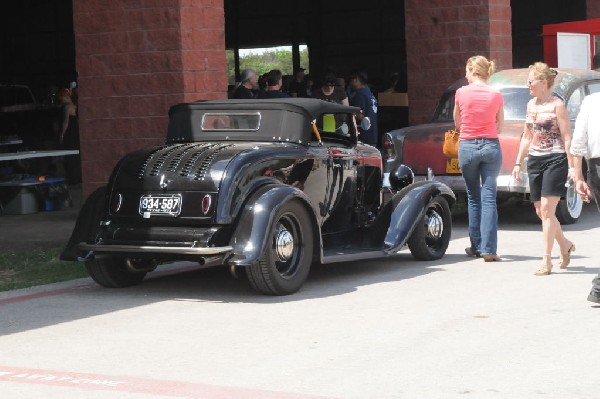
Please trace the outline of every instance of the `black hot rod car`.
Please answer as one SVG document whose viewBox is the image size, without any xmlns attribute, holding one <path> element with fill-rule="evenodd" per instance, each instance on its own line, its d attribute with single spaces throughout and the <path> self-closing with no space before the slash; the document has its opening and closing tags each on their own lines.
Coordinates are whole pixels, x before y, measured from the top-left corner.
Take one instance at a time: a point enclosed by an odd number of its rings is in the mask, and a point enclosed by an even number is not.
<svg viewBox="0 0 600 399">
<path fill-rule="evenodd" d="M 167 138 L 165 145 L 138 150 L 127 155 L 117 164 L 107 185 L 90 195 L 81 210 L 71 238 L 62 259 L 83 259 L 90 276 L 104 287 L 123 287 L 138 284 L 159 262 L 190 260 L 209 265 L 227 265 L 236 273 L 244 269 L 252 287 L 265 294 L 284 295 L 296 292 L 306 279 L 311 265 L 379 257 L 394 254 L 407 244 L 414 258 L 425 260 L 439 259 L 445 254 L 451 235 L 451 207 L 455 200 L 453 192 L 443 183 L 432 181 L 414 182 L 410 167 L 400 165 L 384 177 L 381 155 L 377 148 L 359 142 L 355 116 L 360 109 L 317 100 L 296 98 L 279 100 L 232 100 L 195 102 L 175 105 L 170 110 Z"/>
</svg>

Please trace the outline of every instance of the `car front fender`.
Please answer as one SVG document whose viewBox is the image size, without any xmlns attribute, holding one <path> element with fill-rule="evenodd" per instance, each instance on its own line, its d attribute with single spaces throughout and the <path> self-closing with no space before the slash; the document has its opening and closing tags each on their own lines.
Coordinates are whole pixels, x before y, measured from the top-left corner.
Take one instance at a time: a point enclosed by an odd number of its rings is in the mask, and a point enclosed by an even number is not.
<svg viewBox="0 0 600 399">
<path fill-rule="evenodd" d="M 390 224 L 384 242 L 384 250 L 386 254 L 391 254 L 397 252 L 405 245 L 416 226 L 422 219 L 428 206 L 435 197 L 442 195 L 447 199 L 451 206 L 455 201 L 455 195 L 449 187 L 439 182 L 433 181 L 421 181 L 406 187 L 396 194 L 391 200 L 394 207 L 391 217 Z"/>
<path fill-rule="evenodd" d="M 274 224 L 274 215 L 283 204 L 292 199 L 298 199 L 303 202 L 312 218 L 311 223 L 313 224 L 315 236 L 320 238 L 321 234 L 316 219 L 314 208 L 305 193 L 299 189 L 291 186 L 270 184 L 259 189 L 251 196 L 244 206 L 232 237 L 233 256 L 226 262 L 231 265 L 242 266 L 248 266 L 257 261 L 264 252 L 268 243 L 268 236 Z"/>
</svg>

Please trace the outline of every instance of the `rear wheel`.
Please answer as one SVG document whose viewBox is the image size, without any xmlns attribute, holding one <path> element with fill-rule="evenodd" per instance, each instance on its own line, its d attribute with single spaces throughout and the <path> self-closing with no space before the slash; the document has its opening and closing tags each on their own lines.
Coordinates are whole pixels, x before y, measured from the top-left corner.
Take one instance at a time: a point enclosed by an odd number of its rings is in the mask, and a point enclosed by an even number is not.
<svg viewBox="0 0 600 399">
<path fill-rule="evenodd" d="M 441 196 L 436 196 L 428 205 L 424 215 L 421 221 L 419 221 L 408 241 L 408 246 L 414 258 L 421 260 L 433 260 L 441 258 L 445 253 L 449 244 L 452 227 L 452 222 L 450 208 L 446 200 Z"/>
<path fill-rule="evenodd" d="M 274 222 L 268 237 L 268 242 L 263 254 L 257 263 L 248 267 L 246 271 L 250 284 L 255 290 L 268 295 L 287 295 L 298 291 L 308 276 L 312 260 L 313 246 L 312 227 L 309 215 L 303 205 L 298 201 L 291 201 L 281 206 L 273 218 Z"/>
<path fill-rule="evenodd" d="M 565 225 L 569 224 L 573 224 L 577 222 L 581 214 L 583 206 L 583 202 L 580 197 L 578 193 L 577 193 L 573 184 L 567 189 L 567 193 L 565 199 L 561 199 L 557 206 L 556 213 L 557 218 L 561 224 Z"/>
<path fill-rule="evenodd" d="M 110 256 L 99 256 L 94 258 L 86 260 L 85 264 L 88 273 L 96 283 L 107 288 L 121 288 L 133 286 L 142 282 L 148 271 L 153 270 L 156 266 L 154 262 L 150 260 L 145 260 L 121 258 Z"/>
</svg>

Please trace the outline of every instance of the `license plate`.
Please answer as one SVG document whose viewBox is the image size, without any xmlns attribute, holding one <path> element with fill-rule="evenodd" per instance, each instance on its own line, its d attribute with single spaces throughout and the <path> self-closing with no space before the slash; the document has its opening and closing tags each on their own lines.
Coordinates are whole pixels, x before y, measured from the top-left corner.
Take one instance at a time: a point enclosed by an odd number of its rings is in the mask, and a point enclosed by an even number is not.
<svg viewBox="0 0 600 399">
<path fill-rule="evenodd" d="M 140 198 L 139 208 L 139 212 L 144 218 L 148 218 L 154 215 L 162 215 L 175 216 L 180 215 L 182 199 L 181 194 L 174 194 L 172 195 L 145 195 Z"/>
<path fill-rule="evenodd" d="M 457 158 L 453 158 L 451 159 L 447 159 L 446 164 L 446 173 L 451 174 L 460 174 L 462 173 L 460 168 L 459 163 Z"/>
</svg>

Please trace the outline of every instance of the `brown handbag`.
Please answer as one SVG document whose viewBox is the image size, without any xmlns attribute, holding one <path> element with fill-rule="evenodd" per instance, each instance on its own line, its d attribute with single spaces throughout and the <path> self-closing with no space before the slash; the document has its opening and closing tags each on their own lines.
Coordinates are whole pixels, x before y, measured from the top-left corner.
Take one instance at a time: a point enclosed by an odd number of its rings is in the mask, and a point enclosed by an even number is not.
<svg viewBox="0 0 600 399">
<path fill-rule="evenodd" d="M 460 134 L 458 130 L 450 129 L 444 133 L 444 138 L 443 151 L 444 155 L 448 158 L 458 158 L 458 154 L 459 138 Z"/>
</svg>

